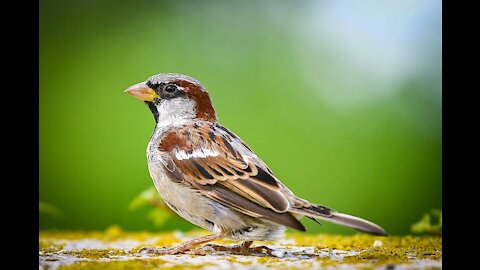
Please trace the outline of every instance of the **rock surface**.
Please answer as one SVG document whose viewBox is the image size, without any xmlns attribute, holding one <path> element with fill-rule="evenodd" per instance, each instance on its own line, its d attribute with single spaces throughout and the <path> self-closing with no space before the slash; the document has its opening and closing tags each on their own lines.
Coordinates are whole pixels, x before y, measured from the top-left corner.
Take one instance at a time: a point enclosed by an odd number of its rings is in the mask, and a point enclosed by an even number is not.
<svg viewBox="0 0 480 270">
<path fill-rule="evenodd" d="M 155 256 L 141 251 L 142 247 L 159 247 L 170 246 L 206 234 L 202 231 L 161 233 L 141 232 L 126 232 L 115 226 L 101 232 L 63 231 L 41 231 L 39 242 L 39 269 L 206 269 L 210 270 L 221 269 L 359 269 L 442 269 L 442 236 L 401 236 L 379 237 L 360 234 L 351 236 L 329 235 L 323 234 L 315 235 L 295 233 L 288 233 L 282 240 L 254 242 L 254 245 L 265 245 L 272 249 L 271 255 L 264 253 L 244 254 L 240 255 L 205 249 L 204 255 L 187 254 Z M 239 243 L 227 240 L 214 242 L 220 245 L 231 246 Z"/>
</svg>

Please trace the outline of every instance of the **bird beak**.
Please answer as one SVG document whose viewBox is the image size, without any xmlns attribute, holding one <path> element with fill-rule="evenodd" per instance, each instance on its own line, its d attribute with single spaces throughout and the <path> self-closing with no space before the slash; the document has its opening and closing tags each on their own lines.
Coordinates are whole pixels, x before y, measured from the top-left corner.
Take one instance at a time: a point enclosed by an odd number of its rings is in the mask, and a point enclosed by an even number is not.
<svg viewBox="0 0 480 270">
<path fill-rule="evenodd" d="M 137 98 L 144 101 L 150 101 L 150 102 L 157 98 L 160 98 L 160 96 L 144 82 L 143 82 L 131 86 L 124 91 L 124 92 L 128 93 Z"/>
</svg>

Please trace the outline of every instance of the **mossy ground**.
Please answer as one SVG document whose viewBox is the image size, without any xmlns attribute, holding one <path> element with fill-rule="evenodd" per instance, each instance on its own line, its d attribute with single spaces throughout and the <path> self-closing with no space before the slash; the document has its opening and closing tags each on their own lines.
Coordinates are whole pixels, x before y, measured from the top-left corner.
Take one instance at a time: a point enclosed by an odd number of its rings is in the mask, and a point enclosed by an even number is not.
<svg viewBox="0 0 480 270">
<path fill-rule="evenodd" d="M 114 226 L 104 231 L 87 232 L 75 231 L 41 231 L 39 241 L 39 259 L 40 269 L 200 269 L 204 268 L 213 269 L 257 269 L 260 265 L 264 269 L 292 269 L 333 268 L 340 265 L 347 269 L 393 269 L 397 268 L 410 269 L 440 269 L 442 265 L 442 236 L 398 236 L 380 237 L 361 234 L 351 236 L 329 235 L 323 234 L 315 235 L 295 233 L 289 233 L 282 239 L 275 241 L 255 242 L 256 245 L 266 245 L 278 251 L 277 257 L 264 254 L 242 255 L 235 255 L 219 252 L 213 252 L 202 256 L 198 255 L 178 255 L 152 256 L 140 252 L 141 247 L 155 247 L 170 246 L 206 233 L 202 231 L 161 233 L 141 232 L 125 232 L 118 227 Z M 228 240 L 222 240 L 214 243 L 226 245 L 238 244 Z"/>
</svg>

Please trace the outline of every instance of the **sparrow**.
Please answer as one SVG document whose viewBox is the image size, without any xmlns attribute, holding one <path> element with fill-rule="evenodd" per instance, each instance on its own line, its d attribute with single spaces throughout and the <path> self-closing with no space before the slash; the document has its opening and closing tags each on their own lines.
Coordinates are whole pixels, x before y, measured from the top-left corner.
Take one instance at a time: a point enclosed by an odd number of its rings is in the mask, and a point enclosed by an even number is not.
<svg viewBox="0 0 480 270">
<path fill-rule="evenodd" d="M 149 173 L 159 194 L 168 206 L 181 217 L 198 226 L 213 233 L 188 241 L 173 247 L 157 250 L 156 254 L 171 254 L 184 253 L 199 245 L 224 238 L 243 242 L 240 247 L 248 250 L 255 240 L 274 240 L 280 238 L 288 227 L 300 231 L 307 231 L 299 219 L 305 217 L 315 220 L 319 219 L 353 228 L 374 235 L 386 236 L 385 230 L 374 223 L 358 217 L 341 213 L 328 207 L 315 204 L 297 196 L 278 179 L 271 170 L 240 137 L 219 123 L 209 95 L 206 89 L 198 80 L 186 75 L 171 73 L 163 73 L 152 76 L 145 81 L 128 87 L 125 92 L 143 101 L 153 114 L 156 124 L 146 150 Z"/>
</svg>

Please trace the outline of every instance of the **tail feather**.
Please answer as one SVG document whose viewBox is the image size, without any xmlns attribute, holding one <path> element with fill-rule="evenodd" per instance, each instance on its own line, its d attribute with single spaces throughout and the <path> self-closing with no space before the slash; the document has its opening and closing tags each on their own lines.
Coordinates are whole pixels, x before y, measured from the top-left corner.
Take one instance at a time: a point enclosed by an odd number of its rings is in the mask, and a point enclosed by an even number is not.
<svg viewBox="0 0 480 270">
<path fill-rule="evenodd" d="M 387 234 L 383 228 L 376 224 L 367 220 L 361 218 L 346 214 L 334 212 L 331 217 L 325 219 L 325 220 L 338 224 L 353 228 L 370 234 L 382 236 L 387 236 Z"/>
<path fill-rule="evenodd" d="M 387 234 L 383 228 L 376 224 L 367 220 L 354 216 L 337 212 L 333 210 L 323 206 L 312 205 L 304 208 L 295 208 L 290 211 L 298 214 L 302 214 L 310 218 L 318 218 L 329 222 L 334 223 L 345 226 L 367 233 L 375 235 L 383 236 L 387 236 Z"/>
</svg>

